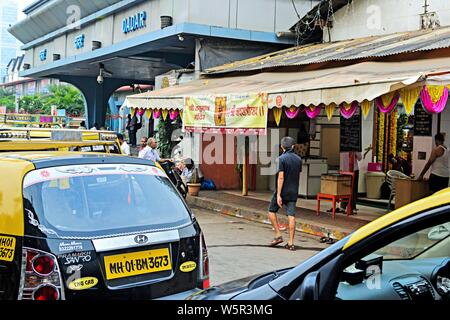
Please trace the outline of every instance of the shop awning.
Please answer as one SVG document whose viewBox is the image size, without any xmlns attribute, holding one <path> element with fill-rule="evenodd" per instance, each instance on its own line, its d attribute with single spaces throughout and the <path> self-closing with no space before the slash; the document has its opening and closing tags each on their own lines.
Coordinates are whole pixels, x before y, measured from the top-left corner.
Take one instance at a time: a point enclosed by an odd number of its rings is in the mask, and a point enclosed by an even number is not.
<svg viewBox="0 0 450 320">
<path fill-rule="evenodd" d="M 185 96 L 218 95 L 252 93 L 269 93 L 269 108 L 285 106 L 316 105 L 357 101 L 372 100 L 384 94 L 415 84 L 423 84 L 429 75 L 440 76 L 450 72 L 450 58 L 437 58 L 400 62 L 364 62 L 343 67 L 297 72 L 267 72 L 249 76 L 213 78 L 209 78 L 191 81 L 185 84 L 140 94 L 129 96 L 124 103 L 126 107 L 149 109 L 182 109 Z"/>
</svg>

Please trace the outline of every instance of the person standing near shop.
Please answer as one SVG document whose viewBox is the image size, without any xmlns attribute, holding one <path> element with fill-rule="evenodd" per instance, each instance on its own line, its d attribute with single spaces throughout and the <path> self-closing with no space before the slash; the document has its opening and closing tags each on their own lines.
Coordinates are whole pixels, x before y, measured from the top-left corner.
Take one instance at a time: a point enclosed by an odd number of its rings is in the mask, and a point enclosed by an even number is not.
<svg viewBox="0 0 450 320">
<path fill-rule="evenodd" d="M 127 116 L 127 123 L 126 128 L 128 131 L 130 145 L 133 147 L 136 147 L 137 140 L 136 137 L 137 132 L 142 126 L 142 116 L 139 123 L 136 114 L 132 117 L 129 113 Z"/>
<path fill-rule="evenodd" d="M 296 204 L 298 197 L 299 181 L 302 163 L 301 157 L 296 154 L 293 149 L 295 140 L 290 137 L 284 137 L 281 141 L 281 147 L 283 151 L 282 155 L 278 159 L 278 168 L 275 181 L 276 181 L 275 190 L 269 206 L 269 212 L 268 216 L 275 231 L 275 237 L 270 244 L 270 246 L 275 246 L 283 242 L 276 214 L 281 207 L 286 206 L 289 224 L 289 240 L 285 246 L 286 249 L 295 250 L 294 242 L 295 228 L 295 218 Z"/>
<path fill-rule="evenodd" d="M 418 180 L 422 180 L 427 171 L 431 168 L 431 173 L 429 179 L 429 185 L 430 191 L 436 192 L 443 189 L 447 188 L 449 185 L 450 170 L 449 163 L 449 151 L 448 147 L 444 145 L 445 137 L 443 133 L 439 133 L 435 135 L 435 142 L 436 146 L 431 153 L 430 157 L 424 168 L 418 178 Z"/>
<path fill-rule="evenodd" d="M 169 161 L 173 162 L 173 160 L 171 159 L 166 159 L 160 158 L 160 156 L 157 150 L 157 142 L 155 138 L 152 137 L 148 139 L 147 145 L 148 146 L 141 150 L 140 154 L 139 152 L 139 157 L 145 159 L 150 160 L 154 162 L 164 162 Z"/>
</svg>

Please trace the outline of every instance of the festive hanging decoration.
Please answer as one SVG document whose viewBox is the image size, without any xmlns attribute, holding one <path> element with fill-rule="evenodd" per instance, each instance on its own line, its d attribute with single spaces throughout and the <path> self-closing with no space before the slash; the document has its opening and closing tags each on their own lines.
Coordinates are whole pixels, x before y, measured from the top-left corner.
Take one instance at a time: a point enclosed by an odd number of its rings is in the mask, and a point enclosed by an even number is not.
<svg viewBox="0 0 450 320">
<path fill-rule="evenodd" d="M 378 113 L 378 135 L 377 144 L 378 142 L 377 159 L 379 161 L 383 161 L 384 149 L 384 145 L 385 137 L 384 133 L 385 129 L 385 114 L 383 113 Z"/>
<path fill-rule="evenodd" d="M 315 118 L 320 114 L 321 110 L 322 104 L 318 106 L 311 105 L 307 107 L 304 108 L 305 112 L 310 119 L 314 119 Z"/>
<path fill-rule="evenodd" d="M 400 97 L 399 93 L 397 92 L 391 92 L 375 99 L 375 102 L 379 110 L 383 113 L 388 113 L 392 111 L 395 107 Z"/>
<path fill-rule="evenodd" d="M 358 102 L 356 101 L 354 101 L 350 104 L 349 104 L 345 102 L 340 104 L 340 108 L 341 114 L 345 119 L 348 119 L 352 117 L 356 111 L 356 110 L 358 106 Z"/>
<path fill-rule="evenodd" d="M 132 107 L 130 110 L 130 113 L 131 117 L 134 117 L 136 110 L 136 109 Z"/>
<path fill-rule="evenodd" d="M 334 113 L 334 109 L 335 109 L 337 105 L 334 103 L 330 103 L 332 104 L 327 105 L 325 108 L 328 120 L 330 121 L 332 118 Z"/>
<path fill-rule="evenodd" d="M 404 88 L 400 90 L 400 96 L 403 104 L 405 108 L 407 116 L 408 115 L 410 115 L 413 110 L 416 103 L 420 95 L 422 88 L 423 87 L 416 87 L 412 88 Z"/>
<path fill-rule="evenodd" d="M 154 119 L 159 119 L 161 115 L 161 109 L 156 109 L 154 110 L 153 111 L 153 115 Z"/>
<path fill-rule="evenodd" d="M 171 121 L 175 120 L 178 116 L 179 115 L 179 111 L 177 110 L 173 110 L 172 108 L 169 112 L 169 117 Z"/>
<path fill-rule="evenodd" d="M 163 109 L 162 112 L 162 117 L 164 121 L 165 121 L 168 115 L 168 110 L 167 109 Z"/>
<path fill-rule="evenodd" d="M 424 86 L 421 92 L 420 97 L 422 101 L 424 108 L 430 113 L 439 113 L 443 111 L 446 105 L 448 98 L 449 93 L 448 92 L 449 89 L 445 86 L 430 86 L 426 85 L 428 86 Z"/>
<path fill-rule="evenodd" d="M 293 106 L 290 107 L 285 109 L 285 113 L 286 115 L 289 119 L 293 119 L 296 118 L 300 110 L 300 108 Z"/>
<path fill-rule="evenodd" d="M 152 109 L 146 109 L 146 110 L 145 114 L 147 119 L 150 119 L 152 115 Z"/>
<path fill-rule="evenodd" d="M 390 119 L 389 134 L 389 145 L 388 152 L 389 154 L 393 154 L 394 156 L 398 153 L 396 152 L 397 146 L 397 113 L 395 109 L 393 112 L 389 114 Z"/>
<path fill-rule="evenodd" d="M 275 107 L 275 108 L 272 109 L 272 110 L 277 127 L 278 126 L 279 126 L 281 119 L 282 112 L 282 108 Z"/>
<path fill-rule="evenodd" d="M 181 108 L 179 111 L 180 119 L 183 120 L 183 111 Z"/>
<path fill-rule="evenodd" d="M 136 112 L 138 116 L 142 116 L 144 114 L 145 110 L 143 108 L 139 108 Z"/>
<path fill-rule="evenodd" d="M 361 108 L 364 119 L 366 119 L 369 113 L 372 103 L 372 101 L 364 100 L 361 104 Z"/>
</svg>

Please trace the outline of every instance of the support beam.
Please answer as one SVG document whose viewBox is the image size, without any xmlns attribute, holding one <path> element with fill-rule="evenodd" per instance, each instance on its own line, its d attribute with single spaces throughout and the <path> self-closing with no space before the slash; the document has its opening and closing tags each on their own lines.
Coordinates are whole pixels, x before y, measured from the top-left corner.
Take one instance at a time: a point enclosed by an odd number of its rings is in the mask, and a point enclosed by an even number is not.
<svg viewBox="0 0 450 320">
<path fill-rule="evenodd" d="M 112 94 L 120 87 L 133 84 L 153 84 L 153 82 L 147 81 L 140 81 L 125 79 L 104 78 L 102 85 L 98 83 L 96 77 L 66 76 L 55 76 L 61 81 L 72 84 L 80 90 L 84 95 L 86 106 L 86 116 L 88 128 L 92 127 L 96 123 L 100 126 L 104 126 L 105 124 L 107 109 L 109 108 L 108 101 Z"/>
</svg>

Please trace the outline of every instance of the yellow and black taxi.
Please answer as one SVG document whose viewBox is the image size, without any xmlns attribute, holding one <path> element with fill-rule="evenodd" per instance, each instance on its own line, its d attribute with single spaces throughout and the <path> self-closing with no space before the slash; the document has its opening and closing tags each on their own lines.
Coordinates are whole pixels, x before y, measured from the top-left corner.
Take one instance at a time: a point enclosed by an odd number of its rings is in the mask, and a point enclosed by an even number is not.
<svg viewBox="0 0 450 320">
<path fill-rule="evenodd" d="M 0 152 L 35 151 L 68 151 L 91 152 L 118 154 L 122 154 L 121 148 L 117 138 L 117 133 L 110 131 L 98 131 L 67 129 L 37 128 L 25 128 L 5 127 L 0 129 Z"/>
<path fill-rule="evenodd" d="M 45 300 L 70 299 L 146 299 L 160 298 L 179 299 L 209 286 L 208 253 L 200 227 L 181 196 L 162 170 L 151 162 L 131 157 L 98 153 L 34 151 L 0 153 L 0 167 L 2 174 L 0 181 L 0 299 Z"/>
<path fill-rule="evenodd" d="M 450 187 L 431 196 L 400 208 L 366 225 L 297 266 L 231 282 L 204 290 L 192 295 L 188 299 L 206 300 L 210 299 L 223 300 L 352 300 L 450 300 Z"/>
</svg>

